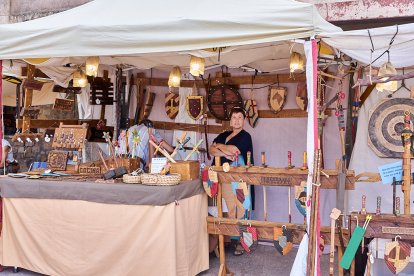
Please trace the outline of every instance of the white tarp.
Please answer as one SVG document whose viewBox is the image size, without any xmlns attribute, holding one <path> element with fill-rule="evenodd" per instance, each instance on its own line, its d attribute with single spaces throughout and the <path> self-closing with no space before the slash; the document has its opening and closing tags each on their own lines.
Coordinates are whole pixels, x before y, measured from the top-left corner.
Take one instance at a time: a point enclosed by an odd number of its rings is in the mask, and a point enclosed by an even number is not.
<svg viewBox="0 0 414 276">
<path fill-rule="evenodd" d="M 262 0 L 258 1 L 240 0 L 212 0 L 208 2 L 198 2 L 187 0 L 164 1 L 160 0 L 145 1 L 127 0 L 120 1 L 106 0 L 96 0 L 80 6 L 54 15 L 20 23 L 0 25 L 0 59 L 9 59 L 43 57 L 96 56 L 128 56 L 140 54 L 184 51 L 208 48 L 258 44 L 279 41 L 310 37 L 319 33 L 340 31 L 340 29 L 324 20 L 312 4 L 298 2 L 291 0 Z"/>
<path fill-rule="evenodd" d="M 412 50 L 414 47 L 414 23 L 409 24 L 399 25 L 370 29 L 340 32 L 330 33 L 325 33 L 321 34 L 322 40 L 331 46 L 341 51 L 356 60 L 366 64 L 370 63 L 382 55 L 378 60 L 373 63 L 373 67 L 379 67 L 388 60 L 388 54 L 381 55 L 390 47 L 389 56 L 391 63 L 397 68 L 408 67 L 414 65 L 414 55 L 412 55 Z M 371 49 L 374 50 L 371 59 Z M 394 37 L 394 40 L 391 46 L 390 44 Z"/>
</svg>

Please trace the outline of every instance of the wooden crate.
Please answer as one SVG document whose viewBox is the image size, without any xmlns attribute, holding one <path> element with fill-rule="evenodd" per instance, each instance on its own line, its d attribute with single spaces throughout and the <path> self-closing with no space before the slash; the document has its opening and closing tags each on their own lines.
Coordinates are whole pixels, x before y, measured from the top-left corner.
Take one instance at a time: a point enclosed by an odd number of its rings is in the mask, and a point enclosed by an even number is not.
<svg viewBox="0 0 414 276">
<path fill-rule="evenodd" d="M 176 173 L 181 174 L 181 179 L 182 181 L 199 179 L 200 175 L 200 166 L 199 161 L 177 161 L 177 163 L 171 163 L 171 167 L 170 172 L 172 173 Z"/>
<path fill-rule="evenodd" d="M 129 173 L 135 170 L 140 167 L 140 158 L 129 158 L 131 159 L 123 158 L 122 159 L 118 158 L 117 161 L 119 166 L 125 166 L 127 169 Z M 111 167 L 116 167 L 112 157 L 107 162 L 108 166 Z M 103 171 L 105 171 L 105 169 L 102 163 Z"/>
</svg>

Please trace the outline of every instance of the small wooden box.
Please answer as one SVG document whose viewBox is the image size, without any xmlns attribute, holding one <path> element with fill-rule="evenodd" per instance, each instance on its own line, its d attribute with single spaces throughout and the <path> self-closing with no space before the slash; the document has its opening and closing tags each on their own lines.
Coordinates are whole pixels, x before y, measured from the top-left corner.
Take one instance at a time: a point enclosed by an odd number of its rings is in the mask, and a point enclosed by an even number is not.
<svg viewBox="0 0 414 276">
<path fill-rule="evenodd" d="M 177 161 L 177 163 L 171 163 L 171 167 L 170 172 L 172 173 L 176 173 L 181 174 L 181 180 L 183 181 L 199 179 L 200 175 L 200 166 L 199 161 Z"/>
<path fill-rule="evenodd" d="M 139 168 L 140 166 L 140 158 L 129 158 L 131 159 L 123 158 L 117 158 L 118 166 L 125 166 L 127 169 L 129 173 Z M 115 168 L 116 166 L 114 160 L 113 162 L 113 158 L 110 158 L 107 162 L 108 166 L 111 167 Z M 102 171 L 106 171 L 104 167 Z M 102 165 L 103 167 L 103 164 Z"/>
</svg>

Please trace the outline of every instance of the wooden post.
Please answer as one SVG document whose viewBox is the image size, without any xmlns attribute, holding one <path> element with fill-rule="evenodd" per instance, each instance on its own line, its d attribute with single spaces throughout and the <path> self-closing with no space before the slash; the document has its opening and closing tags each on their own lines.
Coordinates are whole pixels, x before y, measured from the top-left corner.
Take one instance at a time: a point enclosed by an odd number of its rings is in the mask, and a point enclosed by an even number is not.
<svg viewBox="0 0 414 276">
<path fill-rule="evenodd" d="M 401 134 L 404 148 L 403 157 L 403 163 L 402 190 L 404 194 L 404 214 L 407 215 L 411 214 L 410 209 L 410 203 L 411 181 L 411 146 L 412 148 L 411 139 L 413 133 L 410 128 L 410 113 L 407 109 L 404 113 L 404 129 Z"/>
<path fill-rule="evenodd" d="M 307 271 L 307 275 L 314 275 L 315 271 L 315 257 L 318 252 L 319 246 L 315 244 L 318 239 L 317 235 L 317 228 L 318 206 L 319 196 L 320 178 L 321 150 L 316 148 L 315 152 L 313 174 L 312 183 L 311 206 L 310 220 L 309 231 L 309 237 L 308 250 L 307 265 L 308 269 Z"/>
<path fill-rule="evenodd" d="M 224 241 L 224 235 L 220 234 L 222 235 L 219 235 L 219 243 L 220 263 L 220 267 L 219 276 L 225 276 L 226 274 L 225 252 Z M 219 219 L 223 217 L 222 200 L 222 183 L 219 182 L 218 187 L 218 193 L 217 198 L 218 202 L 217 203 L 218 213 L 218 217 Z"/>
<path fill-rule="evenodd" d="M 343 276 L 344 274 L 343 269 L 340 265 L 340 260 L 342 259 L 343 253 L 340 247 L 338 247 L 340 246 L 336 247 L 338 254 L 337 262 L 338 266 L 338 276 Z"/>
<path fill-rule="evenodd" d="M 26 89 L 26 91 L 24 99 L 24 108 L 26 109 L 32 105 L 33 91 L 32 89 Z M 30 116 L 23 116 L 23 122 L 22 129 L 22 133 L 30 132 Z M 36 69 L 34 65 L 29 64 L 28 67 L 27 80 L 33 80 L 34 78 L 35 69 Z"/>
</svg>

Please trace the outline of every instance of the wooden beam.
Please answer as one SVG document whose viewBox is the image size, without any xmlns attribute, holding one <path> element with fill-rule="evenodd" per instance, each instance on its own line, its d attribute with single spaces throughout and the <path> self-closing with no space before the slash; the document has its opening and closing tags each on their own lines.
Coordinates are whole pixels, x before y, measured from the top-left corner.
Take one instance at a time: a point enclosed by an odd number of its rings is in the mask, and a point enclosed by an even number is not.
<svg viewBox="0 0 414 276">
<path fill-rule="evenodd" d="M 272 186 L 293 186 L 300 185 L 301 182 L 307 180 L 308 170 L 302 170 L 298 168 L 289 169 L 253 166 L 251 167 L 231 167 L 230 172 L 223 172 L 222 167 L 214 166 L 213 169 L 218 172 L 219 181 L 222 183 L 230 183 L 234 181 L 242 180 L 251 185 Z M 338 172 L 335 170 L 322 170 L 325 174 L 329 175 L 329 178 L 322 174 L 321 175 L 321 189 L 336 189 L 338 181 Z M 353 171 L 348 171 L 345 187 L 347 190 L 351 190 L 355 189 L 355 179 Z"/>
<path fill-rule="evenodd" d="M 34 74 L 34 78 L 45 78 L 49 79 L 50 77 L 45 74 L 39 69 L 35 69 Z M 21 76 L 28 76 L 28 67 L 21 67 Z M 35 66 L 29 64 L 29 69 L 30 67 L 31 66 Z"/>
<path fill-rule="evenodd" d="M 30 121 L 30 128 L 52 128 L 50 129 L 58 128 L 61 122 L 65 125 L 80 125 L 84 123 L 88 123 L 89 127 L 95 127 L 99 121 L 100 120 L 83 120 L 71 119 L 55 120 L 37 119 L 33 119 L 31 120 Z M 18 128 L 22 128 L 23 123 L 23 119 L 19 119 L 17 120 L 16 121 L 16 127 Z"/>
<path fill-rule="evenodd" d="M 260 75 L 256 76 L 254 80 L 254 84 L 276 84 L 305 82 L 306 78 L 305 74 L 298 74 L 293 76 L 292 78 L 290 74 L 280 74 L 276 75 L 274 74 L 272 75 Z M 235 85 L 252 85 L 252 76 L 233 76 L 228 78 L 211 78 L 211 85 L 214 86 L 222 84 L 226 81 L 230 84 Z M 158 78 L 143 78 L 137 77 L 137 83 L 140 83 L 144 85 L 168 87 L 168 79 Z M 195 80 L 197 81 L 189 80 L 181 80 L 181 87 L 193 87 L 195 81 L 197 88 L 204 88 L 203 80 Z"/>
<path fill-rule="evenodd" d="M 276 113 L 271 110 L 258 110 L 259 118 L 304 118 L 308 117 L 308 113 L 309 112 L 298 109 L 284 109 Z M 332 116 L 332 110 L 333 109 L 329 108 L 325 110 L 325 115 L 330 116 Z"/>
<path fill-rule="evenodd" d="M 359 85 L 362 86 L 367 86 L 378 83 L 385 83 L 391 81 L 395 81 L 407 79 L 412 78 L 414 78 L 414 71 L 413 71 L 403 75 L 394 75 L 384 76 L 378 77 L 379 76 L 374 76 L 370 79 L 368 78 L 363 79 L 359 79 L 353 87 L 353 88 Z"/>
<path fill-rule="evenodd" d="M 166 130 L 182 130 L 187 131 L 204 132 L 204 125 L 193 124 L 179 123 L 171 122 L 153 121 L 155 129 Z M 218 125 L 207 125 L 207 133 L 219 134 L 226 130 L 226 128 L 222 126 Z"/>
<path fill-rule="evenodd" d="M 240 236 L 239 225 L 253 226 L 257 228 L 258 238 L 268 240 L 273 240 L 274 234 L 274 227 L 279 227 L 286 226 L 287 229 L 292 230 L 293 240 L 293 244 L 299 244 L 306 230 L 306 225 L 302 224 L 283 223 L 262 221 L 252 220 L 240 220 L 228 218 L 218 218 L 209 216 L 206 218 L 207 222 L 207 230 L 209 234 L 223 235 L 228 236 Z M 323 237 L 325 244 L 330 244 L 330 227 L 321 227 L 321 236 Z M 343 229 L 342 233 L 344 234 L 344 242 L 346 246 L 349 240 L 346 229 Z M 335 231 L 335 245 L 339 246 L 339 239 L 337 231 Z"/>
<path fill-rule="evenodd" d="M 414 240 L 414 217 L 411 215 L 402 215 L 396 216 L 392 214 L 386 214 L 376 215 L 374 213 L 363 215 L 356 213 L 352 213 L 349 217 L 350 230 L 352 233 L 356 226 L 356 216 L 358 219 L 359 226 L 363 225 L 367 215 L 372 215 L 372 219 L 369 223 L 365 233 L 364 237 L 371 238 L 377 238 L 394 239 L 396 235 L 400 235 L 402 240 Z"/>
<path fill-rule="evenodd" d="M 25 109 L 31 106 L 32 105 L 33 91 L 32 89 L 26 89 L 26 91 L 24 101 L 24 107 Z M 31 127 L 30 122 L 31 124 L 31 118 L 28 116 L 23 116 L 22 133 L 24 133 L 29 132 Z M 35 69 L 36 69 L 34 65 L 30 65 L 29 63 L 28 67 L 27 76 L 27 80 L 33 80 L 34 78 Z"/>
</svg>

